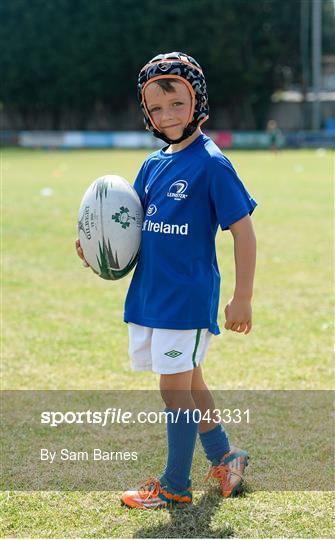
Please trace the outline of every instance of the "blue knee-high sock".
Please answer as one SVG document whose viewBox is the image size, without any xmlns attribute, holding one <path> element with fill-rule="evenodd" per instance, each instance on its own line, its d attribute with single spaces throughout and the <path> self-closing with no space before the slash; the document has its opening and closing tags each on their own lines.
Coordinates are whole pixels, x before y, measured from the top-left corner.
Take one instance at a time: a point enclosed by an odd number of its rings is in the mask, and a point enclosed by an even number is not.
<svg viewBox="0 0 335 540">
<path fill-rule="evenodd" d="M 167 419 L 167 430 L 168 452 L 166 468 L 161 479 L 161 483 L 166 485 L 168 489 L 179 491 L 185 491 L 190 485 L 190 473 L 198 428 L 198 424 L 193 421 L 191 410 L 188 418 L 181 409 L 178 415 L 178 410 L 166 408 L 165 412 L 169 413 Z"/>
<path fill-rule="evenodd" d="M 230 447 L 229 440 L 227 434 L 221 424 L 220 424 L 213 429 L 207 432 L 199 433 L 199 436 L 207 458 L 211 461 L 213 465 L 218 465 L 223 455 L 230 451 Z"/>
</svg>

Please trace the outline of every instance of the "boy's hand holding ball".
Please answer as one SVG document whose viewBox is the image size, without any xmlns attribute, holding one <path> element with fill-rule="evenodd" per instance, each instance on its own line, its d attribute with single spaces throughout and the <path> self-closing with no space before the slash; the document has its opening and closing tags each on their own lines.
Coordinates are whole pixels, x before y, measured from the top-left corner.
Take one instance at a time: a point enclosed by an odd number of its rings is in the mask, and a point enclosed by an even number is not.
<svg viewBox="0 0 335 540">
<path fill-rule="evenodd" d="M 80 241 L 78 238 L 75 243 L 76 250 L 77 254 L 79 257 L 83 262 L 83 266 L 85 267 L 89 267 L 89 265 L 85 259 L 84 256 L 83 251 L 80 245 Z"/>
</svg>

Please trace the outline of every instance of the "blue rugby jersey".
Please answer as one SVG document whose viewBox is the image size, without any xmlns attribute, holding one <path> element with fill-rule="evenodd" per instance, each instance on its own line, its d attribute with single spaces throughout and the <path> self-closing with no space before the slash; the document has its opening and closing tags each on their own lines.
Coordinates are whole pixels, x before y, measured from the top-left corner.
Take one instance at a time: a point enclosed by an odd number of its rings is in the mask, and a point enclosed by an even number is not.
<svg viewBox="0 0 335 540">
<path fill-rule="evenodd" d="M 249 195 L 230 162 L 208 136 L 202 134 L 184 150 L 170 154 L 160 150 L 150 155 L 143 164 L 135 181 L 134 187 L 140 197 L 144 211 L 144 218 L 140 256 L 126 297 L 124 321 L 154 328 L 181 329 L 207 328 L 214 334 L 220 333 L 217 321 L 220 290 L 220 278 L 215 249 L 215 237 L 219 224 L 223 230 L 253 211 L 258 203 Z"/>
</svg>

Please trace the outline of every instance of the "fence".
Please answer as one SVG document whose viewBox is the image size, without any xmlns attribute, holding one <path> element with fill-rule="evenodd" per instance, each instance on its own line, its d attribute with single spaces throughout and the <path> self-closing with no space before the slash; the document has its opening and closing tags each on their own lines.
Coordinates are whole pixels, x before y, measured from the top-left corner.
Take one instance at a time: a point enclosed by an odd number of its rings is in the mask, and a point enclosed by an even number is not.
<svg viewBox="0 0 335 540">
<path fill-rule="evenodd" d="M 94 132 L 87 131 L 4 131 L 0 133 L 0 145 L 5 146 L 16 146 L 32 148 L 44 148 L 49 149 L 54 148 L 67 149 L 90 148 L 121 148 L 125 149 L 148 148 L 160 148 L 165 144 L 148 132 L 132 131 L 113 132 L 105 131 Z M 266 149 L 271 147 L 271 137 L 269 133 L 252 131 L 205 131 L 220 148 L 235 149 Z M 335 131 L 327 131 L 309 132 L 305 131 L 281 133 L 277 139 L 276 146 L 284 148 L 335 148 Z"/>
</svg>

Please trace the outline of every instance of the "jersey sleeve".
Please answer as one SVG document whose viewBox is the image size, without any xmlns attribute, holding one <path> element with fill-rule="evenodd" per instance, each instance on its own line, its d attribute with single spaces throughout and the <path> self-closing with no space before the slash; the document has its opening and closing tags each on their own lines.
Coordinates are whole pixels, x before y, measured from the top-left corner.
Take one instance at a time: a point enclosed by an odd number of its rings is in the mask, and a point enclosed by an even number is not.
<svg viewBox="0 0 335 540">
<path fill-rule="evenodd" d="M 257 204 L 248 192 L 239 178 L 231 163 L 222 156 L 222 160 L 215 159 L 211 160 L 209 167 L 210 177 L 210 198 L 215 211 L 218 222 L 223 230 L 229 229 L 229 226 L 247 215 L 251 215 Z"/>
<path fill-rule="evenodd" d="M 136 178 L 134 183 L 133 186 L 139 197 L 142 205 L 142 207 L 144 207 L 145 195 L 145 188 L 144 184 L 145 180 L 145 170 L 146 162 L 144 162 L 139 171 Z"/>
</svg>

